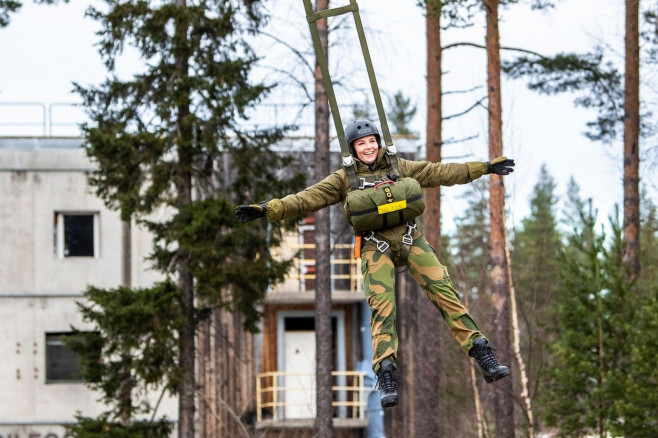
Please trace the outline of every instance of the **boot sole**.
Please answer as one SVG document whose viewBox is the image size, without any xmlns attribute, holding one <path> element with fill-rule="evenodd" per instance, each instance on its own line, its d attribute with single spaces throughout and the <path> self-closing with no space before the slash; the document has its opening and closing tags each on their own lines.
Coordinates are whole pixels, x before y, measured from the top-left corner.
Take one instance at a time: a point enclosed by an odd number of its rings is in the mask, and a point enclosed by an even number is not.
<svg viewBox="0 0 658 438">
<path fill-rule="evenodd" d="M 510 373 L 510 371 L 506 372 L 508 373 L 504 373 L 496 376 L 488 375 L 490 376 L 483 376 L 485 380 L 486 383 L 492 383 L 501 379 L 509 375 Z"/>
<path fill-rule="evenodd" d="M 398 404 L 398 400 L 397 396 L 393 397 L 389 397 L 383 398 L 381 400 L 381 405 L 383 408 L 387 408 L 396 406 Z"/>
</svg>

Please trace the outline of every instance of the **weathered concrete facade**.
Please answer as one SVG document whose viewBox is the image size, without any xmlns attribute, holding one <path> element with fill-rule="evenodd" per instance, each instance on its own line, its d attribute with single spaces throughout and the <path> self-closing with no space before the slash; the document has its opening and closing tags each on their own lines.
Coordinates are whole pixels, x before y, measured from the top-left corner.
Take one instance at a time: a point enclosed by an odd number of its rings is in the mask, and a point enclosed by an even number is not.
<svg viewBox="0 0 658 438">
<path fill-rule="evenodd" d="M 0 350 L 4 358 L 0 361 L 0 437 L 62 437 L 66 435 L 61 424 L 72 422 L 77 412 L 93 417 L 104 410 L 98 400 L 100 395 L 92 392 L 82 383 L 61 379 L 47 381 L 47 339 L 71 331 L 71 326 L 82 329 L 88 328 L 82 321 L 76 306 L 87 286 L 116 287 L 122 282 L 122 224 L 117 213 L 106 208 L 87 183 L 86 172 L 92 167 L 80 145 L 80 138 L 1 138 L 0 143 L 0 186 L 3 192 L 0 207 L 0 231 L 2 235 L 0 249 Z M 84 256 L 65 256 L 62 247 L 62 218 L 68 215 L 83 215 L 93 218 L 93 252 Z M 158 278 L 158 274 L 148 269 L 144 259 L 150 249 L 151 241 L 147 232 L 133 225 L 131 234 L 132 248 L 131 266 L 133 286 L 147 286 Z M 166 400 L 158 411 L 174 420 L 177 416 L 176 400 Z"/>
</svg>

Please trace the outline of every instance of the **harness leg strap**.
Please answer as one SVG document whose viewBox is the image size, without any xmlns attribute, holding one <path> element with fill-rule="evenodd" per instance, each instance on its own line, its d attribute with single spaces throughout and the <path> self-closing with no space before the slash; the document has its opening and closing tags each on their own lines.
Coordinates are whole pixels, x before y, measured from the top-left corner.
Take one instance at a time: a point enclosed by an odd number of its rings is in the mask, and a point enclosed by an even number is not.
<svg viewBox="0 0 658 438">
<path fill-rule="evenodd" d="M 413 234 L 418 228 L 416 223 L 412 221 L 407 223 L 407 231 L 402 237 L 402 246 L 400 256 L 399 265 L 402 266 L 406 265 L 411 246 L 413 245 Z"/>
</svg>

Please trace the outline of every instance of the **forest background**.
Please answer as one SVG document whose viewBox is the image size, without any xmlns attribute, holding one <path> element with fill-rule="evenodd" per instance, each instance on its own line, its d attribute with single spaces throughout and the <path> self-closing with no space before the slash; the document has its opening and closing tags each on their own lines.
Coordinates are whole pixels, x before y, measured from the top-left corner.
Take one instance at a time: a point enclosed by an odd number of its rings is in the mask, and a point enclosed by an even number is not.
<svg viewBox="0 0 658 438">
<path fill-rule="evenodd" d="M 592 142 L 580 134 L 595 114 L 574 107 L 573 99 L 579 95 L 539 97 L 525 91 L 523 81 L 504 83 L 505 154 L 517 159 L 517 170 L 508 187 L 511 261 L 518 298 L 522 351 L 529 380 L 521 389 L 517 380 L 507 399 L 518 403 L 512 427 L 524 435 L 551 429 L 570 437 L 591 433 L 649 437 L 656 427 L 655 371 L 650 365 L 657 342 L 647 335 L 656 329 L 656 233 L 655 184 L 651 178 L 640 179 L 643 191 L 641 241 L 642 275 L 629 284 L 624 279 L 621 257 L 623 247 L 619 209 L 621 202 L 621 129 L 604 143 Z M 601 65 L 623 68 L 623 12 L 618 2 L 559 1 L 556 11 L 568 4 L 575 8 L 555 22 L 549 12 L 539 16 L 549 25 L 542 27 L 528 19 L 538 13 L 520 5 L 509 5 L 519 16 L 502 14 L 503 45 L 553 55 L 562 51 L 589 51 L 600 45 L 604 55 Z M 454 277 L 478 319 L 486 321 L 492 304 L 488 292 L 488 234 L 486 190 L 481 182 L 444 197 L 444 248 Z M 445 159 L 474 160 L 486 157 L 486 117 L 479 110 L 483 94 L 483 55 L 472 45 L 460 49 L 451 62 L 449 54 L 444 58 L 446 99 L 453 92 L 456 102 L 444 106 L 444 119 L 472 107 L 468 118 L 455 118 L 456 127 L 445 126 Z M 419 120 L 410 122 L 412 129 L 422 133 L 423 66 L 405 61 L 405 55 L 418 62 L 424 56 L 415 50 L 422 47 L 422 20 L 414 26 L 417 38 L 412 41 L 394 35 L 395 23 L 406 22 L 397 12 L 400 5 L 386 7 L 382 1 L 370 12 L 364 6 L 361 13 L 369 18 L 373 54 L 379 49 L 384 54 L 374 57 L 384 94 L 399 91 L 417 101 Z M 279 60 L 308 52 L 305 24 L 298 7 L 277 2 L 269 24 L 294 23 L 288 32 L 266 28 L 250 41 L 259 53 L 276 56 L 271 65 L 266 55 L 254 69 L 254 81 L 263 78 L 283 84 L 269 95 L 279 123 L 285 122 L 287 104 L 297 105 L 304 96 L 305 75 L 295 73 L 298 64 L 285 65 Z M 341 74 L 337 78 L 342 85 L 339 100 L 354 108 L 369 104 L 358 73 L 354 48 L 343 35 L 344 29 L 337 29 L 330 34 L 337 39 L 331 57 Z M 467 420 L 471 401 L 464 397 L 466 382 L 444 371 L 441 418 L 452 418 L 443 432 L 461 436 L 475 427 Z M 643 75 L 643 136 L 640 142 L 644 173 L 650 175 L 656 151 L 651 120 L 652 74 Z M 477 433 L 485 435 L 492 431 L 494 399 L 484 394 L 484 410 L 478 410 Z M 482 25 L 475 19 L 469 30 L 445 32 L 457 41 L 481 42 Z M 588 19 L 608 21 L 599 34 L 591 30 L 573 34 Z M 117 70 L 129 76 L 138 57 L 128 51 Z M 14 82 L 1 77 L 2 98 L 15 102 Z M 252 121 L 259 122 L 272 114 L 256 114 L 268 105 L 254 105 Z M 90 78 L 68 77 L 81 85 L 99 82 Z M 43 65 L 44 58 L 35 57 L 36 70 L 50 72 Z M 56 54 L 68 51 L 59 39 L 45 39 L 57 41 Z M 605 3 L 612 8 L 611 15 L 597 15 Z M 454 370 L 467 366 L 455 353 Z M 313 120 L 310 116 L 295 111 L 295 120 Z M 57 21 L 61 29 L 74 27 L 69 21 Z M 35 80 L 26 90 L 42 86 L 46 81 Z M 8 56 L 3 59 L 22 59 L 23 53 Z M 417 16 L 422 17 L 422 9 L 409 7 Z M 655 27 L 655 14 L 646 21 Z M 46 94 L 36 93 L 34 99 L 42 100 Z M 537 42 L 527 36 L 537 31 Z M 422 135 L 418 154 L 423 156 Z M 526 398 L 535 402 L 532 412 Z M 644 48 L 651 51 L 651 37 Z M 172 254 L 160 254 L 164 261 Z"/>
<path fill-rule="evenodd" d="M 528 199 L 542 164 L 547 164 L 556 181 L 558 194 L 565 197 L 569 178 L 574 177 L 582 191 L 604 215 L 613 213 L 613 206 L 622 199 L 622 150 L 619 143 L 608 145 L 591 141 L 583 135 L 587 122 L 594 118 L 595 111 L 573 106 L 578 94 L 542 95 L 528 90 L 524 80 L 509 80 L 503 77 L 503 112 L 505 153 L 515 158 L 518 164 L 515 174 L 506 184 L 509 221 L 516 224 L 528 213 Z M 85 85 L 98 83 L 105 77 L 105 69 L 95 46 L 98 24 L 83 14 L 90 3 L 74 0 L 51 8 L 25 2 L 8 27 L 2 29 L 0 41 L 0 102 L 79 103 L 81 99 L 72 92 L 72 81 Z M 560 0 L 552 10 L 533 11 L 525 1 L 501 10 L 501 45 L 527 49 L 549 56 L 563 52 L 585 53 L 600 45 L 604 46 L 607 60 L 623 67 L 623 2 L 611 0 Z M 359 2 L 379 84 L 383 94 L 391 98 L 399 90 L 417 107 L 417 114 L 409 123 L 410 130 L 419 135 L 418 145 L 424 150 L 426 99 L 426 48 L 423 9 L 410 2 L 403 4 L 391 0 Z M 253 73 L 255 79 L 275 76 L 281 86 L 268 96 L 265 103 L 278 106 L 278 121 L 283 124 L 293 118 L 312 136 L 313 113 L 310 107 L 298 119 L 296 109 L 286 113 L 282 105 L 309 104 L 306 96 L 291 79 L 273 69 L 287 70 L 310 86 L 309 74 L 289 49 L 269 36 L 259 36 L 254 48 L 263 58 Z M 444 117 L 463 112 L 487 94 L 484 86 L 486 57 L 483 49 L 460 47 L 444 52 L 444 91 L 451 93 L 444 96 Z M 352 55 L 359 50 L 354 29 L 349 25 L 332 43 L 332 69 L 344 86 L 338 89 L 344 119 L 351 116 L 349 105 L 371 103 L 361 57 Z M 484 106 L 443 123 L 444 139 L 456 141 L 443 146 L 444 161 L 480 160 L 487 157 L 487 121 Z M 311 61 L 312 49 L 301 1 L 278 0 L 275 7 L 269 7 L 271 16 L 264 31 L 302 52 Z M 22 133 L 41 135 L 40 109 L 0 105 L 0 134 L 11 135 Z M 464 41 L 479 44 L 484 43 L 484 16 L 474 17 L 472 26 L 442 32 L 443 45 Z M 82 110 L 55 106 L 53 113 L 55 135 L 77 135 L 77 124 L 86 119 Z M 454 222 L 450 219 L 461 212 L 463 188 L 456 187 L 443 192 L 443 231 L 450 230 Z M 124 77 L 134 72 L 140 64 L 137 53 L 128 47 L 117 63 L 118 74 Z M 641 153 L 645 169 L 653 168 L 658 159 L 654 139 L 649 138 Z M 658 184 L 647 178 L 644 185 L 655 200 Z M 654 90 L 649 85 L 642 90 L 647 105 L 658 100 L 648 97 Z M 644 83 L 650 84 L 654 73 L 649 68 L 643 74 Z M 261 113 L 262 119 L 273 120 L 271 107 Z M 503 59 L 511 59 L 519 53 L 502 51 Z M 30 128 L 16 123 L 35 123 Z M 472 89 L 469 93 L 453 93 Z"/>
</svg>

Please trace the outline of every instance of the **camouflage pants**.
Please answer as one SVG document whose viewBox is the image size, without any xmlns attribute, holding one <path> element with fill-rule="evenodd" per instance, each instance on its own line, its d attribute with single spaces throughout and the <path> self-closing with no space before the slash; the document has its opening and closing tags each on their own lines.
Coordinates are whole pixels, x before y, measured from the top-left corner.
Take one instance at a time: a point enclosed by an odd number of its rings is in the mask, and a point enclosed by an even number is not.
<svg viewBox="0 0 658 438">
<path fill-rule="evenodd" d="M 396 359 L 398 346 L 396 326 L 395 267 L 399 253 L 372 251 L 363 251 L 361 259 L 361 267 L 363 275 L 366 297 L 371 310 L 371 329 L 373 352 L 372 368 L 377 374 L 380 361 L 386 358 Z M 412 276 L 426 292 L 427 296 L 440 312 L 447 324 L 452 335 L 464 351 L 468 352 L 476 338 L 484 337 L 460 300 L 446 269 L 438 260 L 433 249 L 423 236 L 416 238 L 410 249 L 406 264 Z"/>
</svg>

